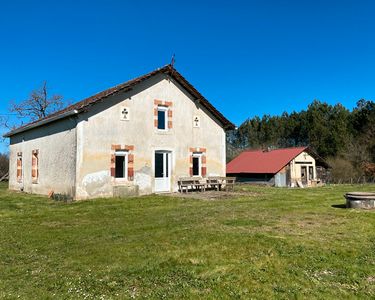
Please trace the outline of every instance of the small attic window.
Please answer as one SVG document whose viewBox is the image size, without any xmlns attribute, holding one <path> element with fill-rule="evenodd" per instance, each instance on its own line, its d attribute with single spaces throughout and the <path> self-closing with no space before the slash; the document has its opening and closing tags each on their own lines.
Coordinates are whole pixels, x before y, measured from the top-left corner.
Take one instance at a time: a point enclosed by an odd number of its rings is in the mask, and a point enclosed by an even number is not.
<svg viewBox="0 0 375 300">
<path fill-rule="evenodd" d="M 158 106 L 157 117 L 157 128 L 160 130 L 165 130 L 168 128 L 167 125 L 168 118 L 167 115 L 168 107 L 162 106 Z"/>
</svg>

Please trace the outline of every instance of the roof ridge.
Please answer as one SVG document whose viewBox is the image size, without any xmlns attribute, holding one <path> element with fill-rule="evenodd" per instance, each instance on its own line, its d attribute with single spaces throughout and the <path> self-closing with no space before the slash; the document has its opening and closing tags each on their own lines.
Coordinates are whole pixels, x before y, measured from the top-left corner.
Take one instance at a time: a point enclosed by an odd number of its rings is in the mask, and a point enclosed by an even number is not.
<svg viewBox="0 0 375 300">
<path fill-rule="evenodd" d="M 308 146 L 298 146 L 296 147 L 291 147 L 277 148 L 269 149 L 271 150 L 267 151 L 267 149 L 248 149 L 243 151 L 242 153 L 247 152 L 259 152 L 257 151 L 265 152 L 271 152 L 280 150 L 284 150 L 299 149 L 305 149 L 310 147 Z"/>
<path fill-rule="evenodd" d="M 19 129 L 25 128 L 29 126 L 46 120 L 54 117 L 58 115 L 62 114 L 66 112 L 72 111 L 82 104 L 90 99 L 93 99 L 110 90 L 114 90 L 114 89 L 122 87 L 125 85 L 142 77 L 161 70 L 169 65 L 165 65 L 162 67 L 160 67 L 152 71 L 140 76 L 131 79 L 106 89 L 102 91 L 98 92 L 91 96 L 83 98 L 83 99 L 76 102 L 72 104 L 70 104 L 61 109 L 50 114 L 46 116 L 30 122 L 19 127 L 15 130 L 21 130 Z"/>
<path fill-rule="evenodd" d="M 159 73 L 167 73 L 172 77 L 184 88 L 191 94 L 200 100 L 201 104 L 221 123 L 225 129 L 233 129 L 234 125 L 227 119 L 206 99 L 196 90 L 194 86 L 189 83 L 170 63 L 165 65 L 145 74 L 114 86 L 83 99 L 51 114 L 45 117 L 28 123 L 12 131 L 3 136 L 8 137 L 13 135 L 35 127 L 37 127 L 56 120 L 61 116 L 61 118 L 71 112 L 77 111 L 77 113 L 84 111 L 84 109 L 116 93 L 127 89 L 131 90 L 133 86 Z"/>
</svg>

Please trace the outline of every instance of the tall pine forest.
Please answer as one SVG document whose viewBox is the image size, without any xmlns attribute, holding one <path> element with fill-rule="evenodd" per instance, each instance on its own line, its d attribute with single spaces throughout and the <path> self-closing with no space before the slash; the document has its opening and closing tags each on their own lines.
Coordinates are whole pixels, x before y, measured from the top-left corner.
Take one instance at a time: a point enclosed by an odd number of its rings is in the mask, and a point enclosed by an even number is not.
<svg viewBox="0 0 375 300">
<path fill-rule="evenodd" d="M 246 120 L 235 130 L 227 133 L 227 160 L 229 161 L 242 151 L 249 149 L 282 148 L 286 147 L 309 146 L 328 162 L 332 168 L 331 175 L 333 181 L 348 181 L 360 178 L 375 179 L 375 102 L 363 99 L 358 101 L 354 109 L 350 111 L 341 104 L 331 105 L 321 101 L 315 100 L 305 110 L 289 113 L 285 112 L 279 116 L 265 115 L 261 118 L 257 116 Z"/>
</svg>

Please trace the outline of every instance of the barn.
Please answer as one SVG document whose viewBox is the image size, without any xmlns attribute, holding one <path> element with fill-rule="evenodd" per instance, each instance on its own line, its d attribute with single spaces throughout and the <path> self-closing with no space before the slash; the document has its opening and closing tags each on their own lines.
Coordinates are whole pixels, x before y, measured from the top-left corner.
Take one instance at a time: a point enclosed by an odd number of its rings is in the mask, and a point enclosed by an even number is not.
<svg viewBox="0 0 375 300">
<path fill-rule="evenodd" d="M 264 184 L 279 187 L 294 187 L 298 186 L 302 187 L 315 186 L 322 184 L 326 181 L 329 165 L 314 151 L 308 147 L 296 147 L 292 148 L 273 149 L 259 150 L 249 150 L 242 153 L 227 164 L 227 176 L 232 176 L 236 177 L 238 182 L 246 182 Z"/>
</svg>

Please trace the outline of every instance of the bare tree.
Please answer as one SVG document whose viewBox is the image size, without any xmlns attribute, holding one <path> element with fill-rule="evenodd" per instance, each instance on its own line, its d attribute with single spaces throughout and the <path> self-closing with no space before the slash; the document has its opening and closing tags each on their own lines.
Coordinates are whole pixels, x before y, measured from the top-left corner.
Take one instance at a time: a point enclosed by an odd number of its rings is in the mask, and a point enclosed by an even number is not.
<svg viewBox="0 0 375 300">
<path fill-rule="evenodd" d="M 327 161 L 332 168 L 331 173 L 331 179 L 335 182 L 350 182 L 352 178 L 356 179 L 363 175 L 363 173 L 361 169 L 357 167 L 357 169 L 353 164 L 353 163 L 346 159 L 342 157 L 331 157 L 333 158 L 328 158 Z"/>
<path fill-rule="evenodd" d="M 24 120 L 29 121 L 34 121 L 38 119 L 43 118 L 52 113 L 62 108 L 64 103 L 62 95 L 53 95 L 50 97 L 48 93 L 47 83 L 48 82 L 44 81 L 42 87 L 36 90 L 32 91 L 28 99 L 22 101 L 18 103 L 12 102 L 9 109 L 11 113 L 15 113 L 18 119 Z"/>
<path fill-rule="evenodd" d="M 8 172 L 9 168 L 9 158 L 7 154 L 0 153 L 0 178 L 5 175 Z"/>
</svg>

